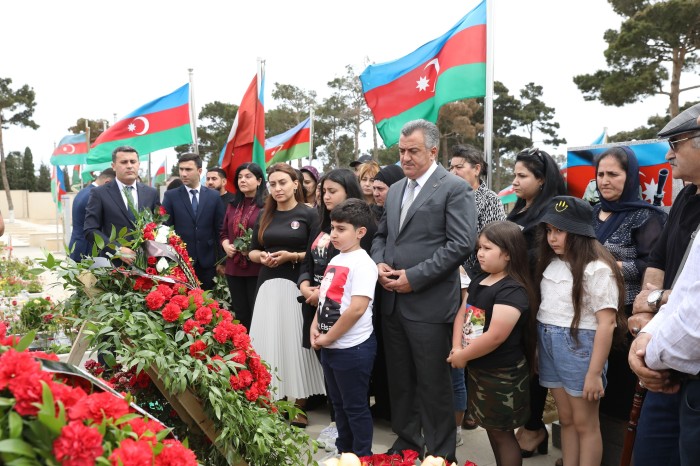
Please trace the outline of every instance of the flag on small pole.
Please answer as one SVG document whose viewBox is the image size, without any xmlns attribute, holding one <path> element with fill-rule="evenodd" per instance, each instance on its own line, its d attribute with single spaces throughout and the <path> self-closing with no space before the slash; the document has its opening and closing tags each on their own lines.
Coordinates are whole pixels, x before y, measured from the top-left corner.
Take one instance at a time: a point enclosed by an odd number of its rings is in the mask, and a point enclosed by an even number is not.
<svg viewBox="0 0 700 466">
<path fill-rule="evenodd" d="M 285 162 L 310 156 L 310 138 L 311 118 L 309 117 L 291 129 L 281 134 L 268 138 L 265 142 L 265 157 L 267 165 L 280 162 Z"/>
<path fill-rule="evenodd" d="M 166 162 L 165 159 L 161 165 L 160 165 L 151 181 L 151 185 L 152 187 L 156 187 L 158 185 L 164 184 L 166 179 Z"/>
<path fill-rule="evenodd" d="M 189 97 L 189 84 L 185 84 L 170 94 L 149 102 L 123 117 L 104 132 L 95 140 L 88 154 L 87 159 L 88 168 L 93 169 L 111 163 L 111 152 L 117 147 L 124 145 L 133 146 L 144 158 L 150 152 L 183 144 L 192 144 L 192 138 L 190 122 Z"/>
<path fill-rule="evenodd" d="M 406 56 L 390 62 L 368 66 L 360 76 L 365 99 L 374 116 L 378 131 L 387 147 L 398 142 L 400 131 L 405 122 L 421 118 L 436 123 L 440 106 L 455 100 L 486 96 L 486 0 L 484 0 L 446 33 L 421 47 Z"/>
<path fill-rule="evenodd" d="M 235 171 L 240 164 L 246 162 L 255 162 L 264 169 L 266 165 L 265 152 L 264 86 L 264 60 L 258 60 L 258 72 L 251 82 L 244 95 L 235 118 L 226 144 L 222 151 L 220 158 L 220 165 L 227 174 L 227 182 L 226 189 L 230 192 L 235 192 Z"/>
<path fill-rule="evenodd" d="M 68 135 L 62 138 L 54 150 L 50 159 L 50 164 L 55 166 L 60 165 L 77 165 L 84 164 L 85 162 L 88 151 L 87 137 L 86 133 Z"/>
<path fill-rule="evenodd" d="M 58 212 L 62 214 L 62 209 L 61 196 L 66 193 L 66 189 L 63 170 L 59 167 L 54 165 L 52 168 L 51 179 L 51 188 L 52 198 L 56 206 Z"/>
</svg>

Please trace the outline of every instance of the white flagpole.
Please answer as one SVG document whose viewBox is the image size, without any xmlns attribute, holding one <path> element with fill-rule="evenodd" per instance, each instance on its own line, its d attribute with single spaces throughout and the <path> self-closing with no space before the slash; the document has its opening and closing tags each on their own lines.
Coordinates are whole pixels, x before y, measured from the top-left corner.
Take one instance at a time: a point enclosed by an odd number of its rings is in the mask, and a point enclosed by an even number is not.
<svg viewBox="0 0 700 466">
<path fill-rule="evenodd" d="M 492 155 L 493 137 L 493 108 L 494 86 L 494 74 L 493 70 L 494 60 L 494 48 L 493 33 L 494 29 L 493 0 L 487 0 L 487 26 L 486 55 L 486 93 L 484 103 L 484 152 L 488 169 L 487 174 L 487 188 L 491 189 L 493 181 Z"/>
<path fill-rule="evenodd" d="M 194 95 L 193 68 L 188 68 L 189 78 L 189 106 L 191 123 L 191 127 L 193 142 L 193 151 L 195 154 L 199 154 L 198 144 L 197 127 L 197 120 L 195 104 Z M 150 164 L 149 169 L 150 171 Z"/>
<path fill-rule="evenodd" d="M 310 110 L 310 141 L 309 148 L 310 146 L 309 153 L 309 162 L 310 166 L 313 159 L 313 146 L 314 138 L 313 140 L 314 128 L 314 111 L 313 106 Z"/>
</svg>

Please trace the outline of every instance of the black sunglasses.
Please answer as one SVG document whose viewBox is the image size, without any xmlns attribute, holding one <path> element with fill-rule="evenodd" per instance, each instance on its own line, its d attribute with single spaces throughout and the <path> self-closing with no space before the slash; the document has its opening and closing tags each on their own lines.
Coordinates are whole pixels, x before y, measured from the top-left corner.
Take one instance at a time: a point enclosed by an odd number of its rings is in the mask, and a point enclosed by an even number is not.
<svg viewBox="0 0 700 466">
<path fill-rule="evenodd" d="M 700 137 L 700 134 L 695 134 L 695 135 L 680 139 L 674 140 L 668 139 L 668 143 L 670 147 L 673 152 L 676 152 L 679 144 L 685 141 L 693 139 Z"/>
</svg>

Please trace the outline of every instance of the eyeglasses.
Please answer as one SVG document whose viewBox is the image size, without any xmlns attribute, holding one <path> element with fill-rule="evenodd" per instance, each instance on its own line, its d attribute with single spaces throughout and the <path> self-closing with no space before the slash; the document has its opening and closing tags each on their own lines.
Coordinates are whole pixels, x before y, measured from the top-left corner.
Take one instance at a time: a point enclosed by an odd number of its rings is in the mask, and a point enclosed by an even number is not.
<svg viewBox="0 0 700 466">
<path fill-rule="evenodd" d="M 680 139 L 674 140 L 668 140 L 669 145 L 672 151 L 675 152 L 677 151 L 677 148 L 679 144 L 685 141 L 693 139 L 700 137 L 700 134 L 695 134 L 695 135 L 688 137 Z"/>
</svg>

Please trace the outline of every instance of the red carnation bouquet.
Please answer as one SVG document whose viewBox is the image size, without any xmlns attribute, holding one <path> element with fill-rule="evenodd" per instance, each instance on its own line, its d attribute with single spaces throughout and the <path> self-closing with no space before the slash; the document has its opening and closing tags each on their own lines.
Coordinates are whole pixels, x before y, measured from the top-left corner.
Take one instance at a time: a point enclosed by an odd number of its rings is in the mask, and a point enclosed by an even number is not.
<svg viewBox="0 0 700 466">
<path fill-rule="evenodd" d="M 122 398 L 110 392 L 92 391 L 92 385 L 84 380 L 72 378 L 45 370 L 40 360 L 59 360 L 56 356 L 38 352 L 29 353 L 26 349 L 34 336 L 30 333 L 21 340 L 6 335 L 6 326 L 0 322 L 0 464 L 59 464 L 65 466 L 91 466 L 98 463 L 115 465 L 161 465 L 194 466 L 198 464 L 195 454 L 179 441 L 168 437 L 170 432 L 160 423 L 134 410 L 129 403 L 129 398 Z"/>
</svg>

